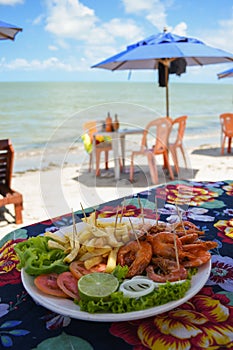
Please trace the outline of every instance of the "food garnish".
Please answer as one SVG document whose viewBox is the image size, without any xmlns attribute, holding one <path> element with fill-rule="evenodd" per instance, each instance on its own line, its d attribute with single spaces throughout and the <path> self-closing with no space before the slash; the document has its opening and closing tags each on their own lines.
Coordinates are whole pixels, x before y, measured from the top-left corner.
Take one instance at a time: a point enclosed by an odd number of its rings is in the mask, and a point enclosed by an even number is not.
<svg viewBox="0 0 233 350">
<path fill-rule="evenodd" d="M 31 237 L 24 241 L 17 243 L 14 248 L 20 261 L 18 265 L 19 269 L 23 268 L 29 275 L 36 275 L 47 274 L 52 272 L 59 273 L 69 270 L 69 266 L 63 262 L 66 255 L 63 250 L 59 249 L 49 249 L 48 244 L 48 238 L 43 236 L 38 236 L 36 237 Z"/>
<path fill-rule="evenodd" d="M 186 222 L 169 226 L 156 220 L 156 224 L 152 227 L 150 223 L 138 224 L 129 221 L 116 220 L 112 222 L 97 220 L 96 214 L 85 217 L 84 228 L 78 231 L 69 232 L 62 235 L 46 232 L 44 236 L 33 237 L 16 245 L 15 250 L 20 260 L 19 268 L 24 268 L 28 274 L 38 276 L 47 274 L 48 282 L 56 280 L 57 285 L 53 289 L 61 288 L 62 293 L 73 299 L 80 307 L 81 311 L 94 312 L 125 312 L 134 311 L 156 306 L 182 298 L 190 287 L 192 274 L 196 273 L 198 267 L 210 260 L 211 256 L 209 250 L 216 247 L 216 242 L 199 240 L 199 236 L 204 234 L 193 224 Z M 40 282 L 47 279 L 39 276 L 35 278 L 35 284 L 40 288 Z M 58 273 L 58 276 L 50 276 L 49 273 Z M 42 292 L 46 289 L 42 287 Z"/>
<path fill-rule="evenodd" d="M 97 301 L 101 299 L 104 299 L 109 296 L 117 290 L 119 285 L 119 281 L 118 280 L 113 274 L 105 273 L 94 272 L 83 276 L 78 280 L 78 289 L 79 295 L 82 300 L 92 300 Z"/>
<path fill-rule="evenodd" d="M 123 292 L 124 296 L 131 298 L 137 298 L 151 293 L 155 289 L 155 285 L 153 281 L 147 278 L 139 277 L 137 279 L 133 278 L 130 280 L 126 280 L 122 282 L 119 288 L 119 291 Z"/>
</svg>

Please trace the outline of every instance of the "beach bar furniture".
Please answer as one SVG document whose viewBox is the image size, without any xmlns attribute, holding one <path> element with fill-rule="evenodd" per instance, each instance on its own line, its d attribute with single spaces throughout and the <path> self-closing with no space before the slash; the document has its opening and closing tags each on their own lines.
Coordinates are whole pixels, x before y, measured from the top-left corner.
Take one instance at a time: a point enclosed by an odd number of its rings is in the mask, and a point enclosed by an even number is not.
<svg viewBox="0 0 233 350">
<path fill-rule="evenodd" d="M 99 131 L 99 130 L 102 126 L 102 122 L 94 121 L 89 121 L 85 123 L 84 122 L 83 129 L 84 131 L 88 137 L 88 142 L 90 143 L 86 148 L 89 154 L 89 171 L 91 171 L 93 163 L 95 160 L 96 168 L 95 170 L 96 176 L 100 176 L 100 167 L 101 153 L 104 152 L 105 156 L 105 168 L 107 171 L 108 167 L 108 154 L 111 149 L 112 151 L 112 143 L 101 135 L 98 139 L 96 137 L 92 136 Z M 88 146 L 90 147 L 88 150 Z M 94 156 L 93 158 L 93 154 L 94 152 Z"/>
<path fill-rule="evenodd" d="M 142 155 L 147 157 L 151 178 L 153 184 L 158 184 L 158 172 L 156 164 L 156 159 L 155 161 L 156 156 L 162 155 L 164 162 L 164 168 L 167 168 L 169 172 L 171 180 L 175 179 L 173 173 L 171 166 L 169 162 L 168 149 L 168 140 L 172 127 L 172 123 L 170 118 L 163 117 L 165 118 L 159 118 L 154 120 L 147 124 L 146 128 L 144 130 L 141 142 L 140 150 L 132 152 L 131 156 L 130 175 L 130 181 L 132 182 L 134 178 L 134 160 L 135 156 L 138 156 Z M 148 147 L 149 143 L 148 139 L 153 134 L 154 138 L 152 147 Z"/>
<path fill-rule="evenodd" d="M 186 124 L 187 116 L 181 116 L 171 120 L 172 122 L 172 130 L 169 137 L 169 150 L 173 159 L 174 167 L 177 175 L 179 172 L 178 149 L 181 153 L 183 157 L 185 166 L 187 169 L 187 162 L 185 153 L 183 145 L 183 139 L 186 127 Z M 174 136 L 175 134 L 174 140 L 171 141 L 171 137 Z"/>
<path fill-rule="evenodd" d="M 128 129 L 127 124 L 125 124 L 126 128 L 118 129 L 114 131 L 97 131 L 97 132 L 93 134 L 93 149 L 94 155 L 95 153 L 94 149 L 96 144 L 94 140 L 95 138 L 96 140 L 100 137 L 105 137 L 109 139 L 111 139 L 112 150 L 113 154 L 114 168 L 115 179 L 118 180 L 120 179 L 120 173 L 125 171 L 125 162 L 126 158 L 125 154 L 126 148 L 126 137 L 139 134 L 143 134 L 143 128 L 129 128 Z M 125 125 L 122 122 L 121 125 Z"/>
<path fill-rule="evenodd" d="M 22 221 L 23 200 L 23 195 L 16 191 L 11 188 L 11 183 L 13 171 L 14 154 L 14 150 L 11 141 L 8 139 L 4 139 L 0 141 L 0 207 L 5 207 L 6 205 L 13 204 L 15 211 L 15 220 L 16 224 L 21 224 L 23 220 Z"/>
<path fill-rule="evenodd" d="M 227 152 L 230 153 L 231 153 L 231 145 L 233 134 L 233 113 L 224 113 L 220 115 L 221 131 L 221 153 L 223 156 L 224 152 L 225 142 L 228 137 L 228 145 Z"/>
</svg>

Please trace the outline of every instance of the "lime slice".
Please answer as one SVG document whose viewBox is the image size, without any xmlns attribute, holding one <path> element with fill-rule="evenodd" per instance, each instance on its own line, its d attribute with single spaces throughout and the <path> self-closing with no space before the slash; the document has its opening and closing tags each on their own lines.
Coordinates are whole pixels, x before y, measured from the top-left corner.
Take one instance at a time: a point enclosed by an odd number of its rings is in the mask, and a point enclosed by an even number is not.
<svg viewBox="0 0 233 350">
<path fill-rule="evenodd" d="M 101 298 L 105 298 L 117 290 L 119 284 L 118 280 L 114 275 L 106 273 L 95 272 L 83 276 L 79 279 L 78 283 L 78 287 L 80 298 L 84 300 L 98 300 Z"/>
</svg>

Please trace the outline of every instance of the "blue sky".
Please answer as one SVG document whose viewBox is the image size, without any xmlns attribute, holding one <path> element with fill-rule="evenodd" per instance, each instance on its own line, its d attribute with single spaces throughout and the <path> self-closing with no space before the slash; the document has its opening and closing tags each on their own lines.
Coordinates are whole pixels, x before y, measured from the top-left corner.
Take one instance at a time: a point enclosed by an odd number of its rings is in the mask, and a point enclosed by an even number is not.
<svg viewBox="0 0 233 350">
<path fill-rule="evenodd" d="M 163 30 L 164 26 L 176 34 L 186 35 L 200 39 L 210 45 L 233 53 L 233 0 L 99 0 L 0 0 L 0 20 L 17 25 L 23 28 L 23 32 L 17 34 L 15 41 L 1 41 L 0 68 L 0 81 L 127 81 L 128 75 L 127 71 L 113 73 L 106 70 L 89 68 L 94 64 L 123 50 L 126 46 Z M 187 67 L 187 73 L 179 77 L 172 77 L 173 81 L 186 82 L 203 82 L 232 83 L 230 79 L 217 80 L 217 73 L 231 67 L 232 63 L 201 67 Z M 156 73 L 145 71 L 133 71 L 131 81 L 154 81 Z"/>
</svg>

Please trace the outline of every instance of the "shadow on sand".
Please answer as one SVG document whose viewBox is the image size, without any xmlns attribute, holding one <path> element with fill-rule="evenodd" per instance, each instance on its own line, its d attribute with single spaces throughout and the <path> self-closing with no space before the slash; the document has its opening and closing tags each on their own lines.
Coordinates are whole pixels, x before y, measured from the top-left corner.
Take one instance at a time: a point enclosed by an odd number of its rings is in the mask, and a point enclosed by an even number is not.
<svg viewBox="0 0 233 350">
<path fill-rule="evenodd" d="M 126 167 L 125 171 L 121 173 L 119 181 L 114 178 L 114 171 L 112 167 L 108 170 L 101 170 L 101 176 L 97 177 L 95 176 L 94 172 L 90 172 L 86 169 L 81 169 L 79 175 L 73 179 L 78 182 L 87 187 L 116 187 L 124 189 L 131 187 L 138 188 L 140 192 L 140 188 L 146 188 L 155 186 L 151 181 L 151 179 L 149 171 L 148 166 L 145 165 L 135 166 L 134 178 L 134 182 L 130 182 L 129 177 L 129 167 Z M 174 180 L 186 180 L 194 178 L 198 170 L 196 169 L 185 168 L 181 168 L 178 176 L 174 175 Z M 162 166 L 158 166 L 158 184 L 163 184 L 171 181 L 168 174 L 167 170 L 162 168 Z"/>
<path fill-rule="evenodd" d="M 12 214 L 10 210 L 6 207 L 1 207 L 0 210 L 0 229 L 1 227 L 1 226 L 5 226 L 9 224 L 15 223 L 15 218 Z"/>
<path fill-rule="evenodd" d="M 204 155 L 214 157 L 224 157 L 233 155 L 233 153 L 227 153 L 227 150 L 225 149 L 224 155 L 221 155 L 221 148 L 219 147 L 212 147 L 207 148 L 199 148 L 192 151 L 192 154 Z"/>
</svg>

